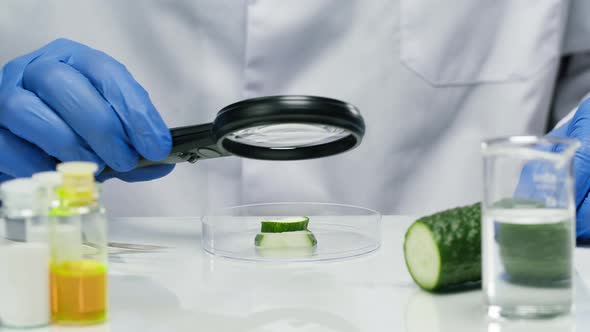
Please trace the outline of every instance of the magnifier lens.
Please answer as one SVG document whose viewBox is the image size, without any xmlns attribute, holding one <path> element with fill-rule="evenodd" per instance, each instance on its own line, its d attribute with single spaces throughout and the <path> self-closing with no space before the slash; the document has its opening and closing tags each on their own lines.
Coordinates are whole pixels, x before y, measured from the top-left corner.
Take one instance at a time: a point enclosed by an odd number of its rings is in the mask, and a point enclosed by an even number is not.
<svg viewBox="0 0 590 332">
<path fill-rule="evenodd" d="M 286 124 L 276 124 L 255 126 L 233 132 L 226 137 L 235 142 L 247 145 L 275 149 L 291 149 L 326 144 L 343 138 L 351 134 L 347 130 L 329 125 L 309 124 L 288 123 Z"/>
</svg>

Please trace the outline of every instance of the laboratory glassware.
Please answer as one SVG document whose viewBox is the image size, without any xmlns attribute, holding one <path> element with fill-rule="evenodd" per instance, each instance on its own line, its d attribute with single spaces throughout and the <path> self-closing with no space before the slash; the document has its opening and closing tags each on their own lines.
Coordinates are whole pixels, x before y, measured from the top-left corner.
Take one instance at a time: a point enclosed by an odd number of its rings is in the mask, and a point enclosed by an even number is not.
<svg viewBox="0 0 590 332">
<path fill-rule="evenodd" d="M 380 245 L 380 225 L 381 215 L 376 211 L 365 208 L 347 205 L 306 202 L 287 202 L 281 203 L 256 204 L 211 210 L 202 220 L 202 248 L 207 252 L 214 255 L 244 260 L 278 262 L 315 261 L 339 259 L 362 255 L 376 250 Z M 278 233 L 284 235 L 262 234 L 261 229 L 261 222 L 267 220 L 292 218 L 303 217 L 308 220 L 307 228 L 316 240 L 315 245 L 304 247 L 290 246 L 299 242 L 300 233 Z M 277 237 L 285 243 L 287 248 L 268 248 L 264 249 L 256 246 L 256 239 L 261 236 Z"/>
<path fill-rule="evenodd" d="M 484 189 L 482 207 L 482 277 L 484 296 L 491 317 L 544 317 L 570 313 L 573 303 L 573 256 L 575 233 L 576 210 L 574 194 L 573 157 L 580 144 L 577 140 L 521 136 L 487 140 L 482 144 Z"/>
<path fill-rule="evenodd" d="M 94 175 L 98 168 L 96 164 L 88 162 L 70 162 L 57 165 L 57 169 L 63 176 L 62 184 L 57 190 L 58 204 L 50 210 L 50 234 L 51 256 L 50 274 L 51 288 L 51 313 L 53 323 L 65 325 L 89 325 L 105 322 L 107 317 L 107 222 L 105 211 L 98 198 Z"/>
</svg>

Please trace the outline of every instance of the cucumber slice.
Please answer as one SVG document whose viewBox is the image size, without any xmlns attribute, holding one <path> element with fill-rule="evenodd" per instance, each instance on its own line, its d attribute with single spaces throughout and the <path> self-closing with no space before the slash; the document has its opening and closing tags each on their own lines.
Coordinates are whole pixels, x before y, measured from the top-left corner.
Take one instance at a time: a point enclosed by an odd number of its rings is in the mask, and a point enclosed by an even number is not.
<svg viewBox="0 0 590 332">
<path fill-rule="evenodd" d="M 272 233 L 261 233 L 256 236 L 255 241 L 255 245 L 258 253 L 263 257 L 282 258 L 293 258 L 308 257 L 312 255 L 317 245 L 317 241 L 313 233 L 309 231 L 293 231 L 295 232 Z"/>
<path fill-rule="evenodd" d="M 481 214 L 480 203 L 469 206 L 451 209 L 418 219 L 406 232 L 404 246 L 404 254 L 407 267 L 413 279 L 421 288 L 430 291 L 453 287 L 481 279 Z"/>
<path fill-rule="evenodd" d="M 286 232 L 303 231 L 307 230 L 309 219 L 308 217 L 289 217 L 287 218 L 282 218 L 269 220 L 265 220 L 261 222 L 261 233 L 279 233 Z"/>
<path fill-rule="evenodd" d="M 302 231 L 298 231 L 279 233 L 261 233 L 256 235 L 255 242 L 256 247 L 271 249 L 269 248 L 277 249 L 301 247 L 314 247 L 317 245 L 317 241 L 314 235 L 311 231 L 306 230 Z"/>
</svg>

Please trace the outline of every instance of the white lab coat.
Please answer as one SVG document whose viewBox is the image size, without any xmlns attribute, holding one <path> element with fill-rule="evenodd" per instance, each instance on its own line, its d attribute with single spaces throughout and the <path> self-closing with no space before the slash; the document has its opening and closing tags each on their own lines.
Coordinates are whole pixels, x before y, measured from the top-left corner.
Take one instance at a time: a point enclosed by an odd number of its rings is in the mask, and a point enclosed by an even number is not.
<svg viewBox="0 0 590 332">
<path fill-rule="evenodd" d="M 323 159 L 293 162 L 272 162 L 241 159 L 233 157 L 179 165 L 171 175 L 159 180 L 134 185 L 112 180 L 104 188 L 106 204 L 113 215 L 200 215 L 209 207 L 276 201 L 316 201 L 345 203 L 373 208 L 385 213 L 419 214 L 480 200 L 481 186 L 480 140 L 493 136 L 521 134 L 544 134 L 552 108 L 558 119 L 590 90 L 590 77 L 582 58 L 573 57 L 578 66 L 558 80 L 559 61 L 563 54 L 584 54 L 590 45 L 587 23 L 590 12 L 588 1 L 548 0 L 369 0 L 295 0 L 103 1 L 5 1 L 0 8 L 0 64 L 62 36 L 102 50 L 124 63 L 146 90 L 170 127 L 211 121 L 219 108 L 244 98 L 278 94 L 310 94 L 337 98 L 356 104 L 367 121 L 367 133 L 362 145 L 354 151 Z"/>
</svg>

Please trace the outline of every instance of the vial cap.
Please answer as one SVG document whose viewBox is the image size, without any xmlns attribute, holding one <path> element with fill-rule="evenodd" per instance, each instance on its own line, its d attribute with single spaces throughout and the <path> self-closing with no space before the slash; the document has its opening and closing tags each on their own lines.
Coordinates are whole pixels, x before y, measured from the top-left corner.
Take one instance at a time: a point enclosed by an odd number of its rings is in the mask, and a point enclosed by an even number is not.
<svg viewBox="0 0 590 332">
<path fill-rule="evenodd" d="M 39 190 L 39 184 L 30 178 L 19 178 L 4 182 L 0 187 L 3 205 L 5 208 L 14 209 L 30 209 L 36 207 Z"/>
<path fill-rule="evenodd" d="M 42 186 L 45 187 L 54 188 L 62 184 L 62 181 L 63 177 L 62 173 L 54 171 L 47 171 L 45 172 L 41 172 L 33 174 L 32 178 L 38 183 Z"/>
<path fill-rule="evenodd" d="M 98 166 L 96 163 L 88 162 L 65 162 L 57 165 L 57 169 L 63 176 L 61 187 L 58 189 L 58 193 L 64 205 L 79 206 L 88 204 L 96 200 L 94 173 L 98 170 Z"/>
<path fill-rule="evenodd" d="M 98 169 L 98 164 L 91 162 L 64 162 L 66 163 L 61 163 L 57 165 L 57 171 L 65 175 L 93 175 Z"/>
</svg>

